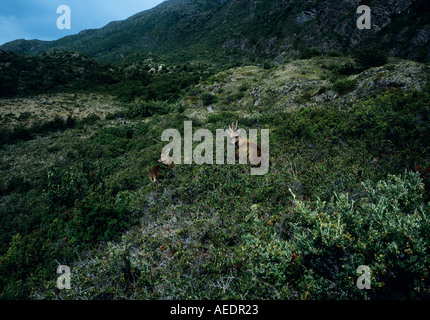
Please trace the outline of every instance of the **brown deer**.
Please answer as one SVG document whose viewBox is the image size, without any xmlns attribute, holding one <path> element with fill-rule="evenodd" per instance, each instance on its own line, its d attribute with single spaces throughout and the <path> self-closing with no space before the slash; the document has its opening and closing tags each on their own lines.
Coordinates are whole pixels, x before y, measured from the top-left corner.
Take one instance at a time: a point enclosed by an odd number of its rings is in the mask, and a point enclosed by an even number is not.
<svg viewBox="0 0 430 320">
<path fill-rule="evenodd" d="M 230 135 L 230 143 L 235 144 L 237 149 L 236 152 L 236 159 L 240 159 L 241 156 L 246 156 L 247 162 L 249 162 L 253 165 L 260 163 L 260 158 L 262 164 L 264 161 L 264 155 L 262 155 L 262 150 L 258 144 L 243 137 L 242 138 L 243 133 L 244 133 L 242 129 L 238 129 L 238 123 L 236 120 L 236 127 L 233 123 L 225 132 Z M 257 152 L 250 153 L 251 148 Z"/>
<path fill-rule="evenodd" d="M 153 167 L 150 171 L 148 175 L 149 178 L 152 183 L 153 188 L 158 186 L 159 182 L 160 179 L 163 178 L 162 172 L 163 170 L 168 168 L 172 168 L 175 166 L 173 160 L 169 155 L 170 151 L 170 149 L 165 150 L 167 151 L 161 153 L 161 156 L 158 162 L 163 163 Z"/>
</svg>

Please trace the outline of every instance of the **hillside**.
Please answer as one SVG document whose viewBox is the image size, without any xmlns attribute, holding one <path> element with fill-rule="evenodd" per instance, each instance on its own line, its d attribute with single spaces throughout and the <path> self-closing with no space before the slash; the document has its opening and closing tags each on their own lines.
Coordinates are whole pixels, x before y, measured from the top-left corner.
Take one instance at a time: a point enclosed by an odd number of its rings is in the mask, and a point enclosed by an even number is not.
<svg viewBox="0 0 430 320">
<path fill-rule="evenodd" d="M 90 30 L 52 42 L 18 40 L 0 47 L 0 300 L 40 299 L 91 300 L 175 300 L 280 300 L 429 300 L 430 294 L 430 80 L 428 28 L 429 12 L 424 1 L 360 1 L 373 7 L 372 30 L 359 32 L 355 25 L 357 0 L 314 1 L 172 0 L 122 21 L 112 22 L 102 29 Z M 269 130 L 269 171 L 264 175 L 252 175 L 250 164 L 184 164 L 187 122 L 192 122 L 192 133 L 210 132 L 213 136 L 237 121 L 243 130 L 258 129 L 257 143 L 262 144 L 261 129 Z M 184 147 L 174 168 L 165 169 L 157 187 L 147 177 L 168 142 L 161 139 L 166 129 L 177 129 Z M 371 289 L 361 291 L 357 286 L 357 267 L 368 266 L 371 271 Z M 71 267 L 71 289 L 57 288 L 58 265 Z M 196 136 L 189 141 L 194 152 L 203 144 Z"/>
<path fill-rule="evenodd" d="M 355 13 L 358 5 L 356 0 L 312 1 L 275 0 L 259 1 L 231 0 L 177 0 L 165 2 L 150 10 L 139 13 L 123 21 L 113 22 L 100 29 L 83 31 L 78 34 L 50 42 L 17 40 L 0 46 L 1 50 L 13 51 L 22 54 L 33 55 L 53 50 L 69 50 L 84 53 L 105 62 L 129 61 L 153 52 L 170 62 L 202 61 L 217 64 L 251 62 L 274 58 L 278 61 L 297 56 L 305 58 L 318 53 L 342 52 L 344 54 L 356 49 L 373 48 L 386 51 L 390 55 L 422 61 L 428 61 L 430 51 L 429 30 L 430 13 L 425 0 L 403 0 L 394 2 L 387 0 L 372 0 L 359 3 L 369 5 L 372 9 L 372 25 L 370 30 L 360 30 L 355 26 L 359 14 Z"/>
<path fill-rule="evenodd" d="M 430 297 L 429 256 L 429 180 L 430 90 L 427 84 L 430 74 L 427 65 L 391 57 L 385 64 L 360 70 L 355 61 L 345 57 L 315 57 L 308 60 L 298 60 L 270 68 L 244 66 L 222 71 L 186 90 L 180 99 L 172 103 L 137 101 L 116 105 L 106 100 L 114 112 L 103 117 L 77 118 L 63 126 L 50 123 L 45 130 L 7 141 L 0 151 L 2 177 L 0 215 L 1 219 L 0 284 L 2 298 L 61 299 L 420 299 Z M 247 165 L 176 165 L 156 189 L 152 189 L 147 173 L 154 164 L 164 143 L 159 140 L 164 128 L 175 128 L 183 133 L 184 121 L 192 120 L 193 130 L 204 128 L 214 132 L 237 120 L 243 128 L 270 128 L 270 172 L 263 176 L 251 176 Z M 71 266 L 73 290 L 56 290 L 55 271 L 59 263 Z M 361 291 L 355 286 L 357 264 L 372 267 L 372 290 Z M 44 96 L 34 96 L 34 103 L 43 107 Z M 95 97 L 86 104 L 90 109 Z"/>
<path fill-rule="evenodd" d="M 79 53 L 68 51 L 53 51 L 37 56 L 31 56 L 19 55 L 12 52 L 0 51 L 0 97 L 23 97 L 47 93 L 60 93 L 91 92 L 106 93 L 110 95 L 116 95 L 119 99 L 129 101 L 138 98 L 150 100 L 173 100 L 178 98 L 181 90 L 207 77 L 213 73 L 213 69 L 203 65 L 195 66 L 188 64 L 165 65 L 159 58 L 152 56 L 145 59 L 136 59 L 132 62 L 118 66 L 102 63 L 95 59 Z"/>
</svg>

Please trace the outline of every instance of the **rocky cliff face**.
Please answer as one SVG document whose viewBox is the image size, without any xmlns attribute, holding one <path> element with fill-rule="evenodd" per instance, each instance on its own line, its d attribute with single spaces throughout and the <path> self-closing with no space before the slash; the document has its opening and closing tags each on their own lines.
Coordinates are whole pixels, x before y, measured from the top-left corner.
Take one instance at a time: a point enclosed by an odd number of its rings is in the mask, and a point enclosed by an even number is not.
<svg viewBox="0 0 430 320">
<path fill-rule="evenodd" d="M 342 51 L 357 48 L 375 47 L 386 51 L 391 55 L 395 56 L 408 57 L 414 59 L 429 59 L 429 45 L 430 25 L 428 24 L 429 10 L 425 5 L 424 1 L 404 0 L 405 1 L 393 0 L 359 1 L 351 0 L 336 0 L 318 3 L 309 10 L 301 12 L 296 18 L 296 22 L 303 24 L 303 29 L 300 33 L 303 41 L 324 51 L 335 49 Z M 358 29 L 356 23 L 360 13 L 356 13 L 357 7 L 366 1 L 371 11 L 371 29 Z"/>
<path fill-rule="evenodd" d="M 363 1 L 355 0 L 307 1 L 285 0 L 250 1 L 246 0 L 176 0 L 165 2 L 153 9 L 135 15 L 124 21 L 112 23 L 101 29 L 87 31 L 52 42 L 18 40 L 4 45 L 0 49 L 27 54 L 36 54 L 53 49 L 62 49 L 79 51 L 109 62 L 119 61 L 125 57 L 138 53 L 152 52 L 177 61 L 226 59 L 230 60 L 235 59 L 252 61 L 294 55 L 310 48 L 316 52 L 326 53 L 336 51 L 347 53 L 357 49 L 375 48 L 386 51 L 389 55 L 424 61 L 430 61 L 430 10 L 425 0 L 373 0 Z M 371 28 L 362 30 L 357 28 L 357 20 L 361 14 L 356 12 L 358 5 L 368 5 L 371 10 Z"/>
<path fill-rule="evenodd" d="M 323 53 L 327 53 L 334 50 L 346 53 L 356 49 L 376 48 L 385 51 L 391 55 L 423 61 L 430 59 L 430 43 L 429 39 L 430 31 L 430 11 L 425 1 L 415 0 L 384 0 L 366 1 L 348 0 L 314 1 L 299 2 L 293 0 L 273 1 L 271 8 L 266 13 L 266 19 L 257 15 L 256 19 L 261 25 L 270 24 L 274 27 L 267 37 L 263 35 L 254 46 L 249 42 L 249 38 L 230 39 L 224 43 L 225 47 L 229 48 L 233 46 L 237 50 L 245 51 L 260 46 L 260 52 L 273 55 L 288 54 L 298 50 L 304 46 L 312 47 Z M 362 14 L 357 12 L 357 8 L 365 3 L 371 10 L 371 29 L 358 29 L 357 20 Z"/>
</svg>

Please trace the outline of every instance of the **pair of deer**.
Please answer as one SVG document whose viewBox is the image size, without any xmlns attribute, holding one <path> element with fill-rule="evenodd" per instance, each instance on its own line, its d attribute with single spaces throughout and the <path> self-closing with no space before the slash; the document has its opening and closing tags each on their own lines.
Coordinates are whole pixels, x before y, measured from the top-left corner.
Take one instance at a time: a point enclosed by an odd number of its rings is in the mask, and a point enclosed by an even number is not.
<svg viewBox="0 0 430 320">
<path fill-rule="evenodd" d="M 241 156 L 240 152 L 246 152 L 248 161 L 252 163 L 257 163 L 261 156 L 262 151 L 259 145 L 254 142 L 242 137 L 242 133 L 241 129 L 238 129 L 238 121 L 235 127 L 233 123 L 226 131 L 229 136 L 230 140 L 229 142 L 236 145 L 236 160 Z M 163 164 L 154 166 L 150 171 L 148 175 L 153 187 L 158 186 L 158 182 L 162 177 L 162 173 L 163 169 L 172 168 L 175 166 L 173 160 L 169 155 L 171 149 L 167 149 L 166 151 L 162 153 L 160 159 L 157 161 Z M 252 153 L 248 153 L 251 148 L 257 149 L 256 155 L 252 155 Z M 250 157 L 259 157 L 255 159 Z M 246 143 L 246 148 L 243 147 Z"/>
</svg>

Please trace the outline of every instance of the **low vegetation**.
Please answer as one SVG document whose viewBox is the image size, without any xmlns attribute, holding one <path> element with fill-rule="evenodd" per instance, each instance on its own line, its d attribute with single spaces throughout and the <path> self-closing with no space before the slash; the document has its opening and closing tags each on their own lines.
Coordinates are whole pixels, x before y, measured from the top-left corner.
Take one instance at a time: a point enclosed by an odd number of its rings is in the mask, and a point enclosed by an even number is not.
<svg viewBox="0 0 430 320">
<path fill-rule="evenodd" d="M 125 99 L 120 108 L 105 117 L 55 119 L 44 124 L 10 130 L 2 134 L 0 202 L 0 297 L 6 299 L 428 299 L 430 295 L 430 212 L 429 208 L 430 190 L 430 86 L 419 84 L 381 86 L 359 95 L 376 72 L 387 71 L 383 79 L 403 84 L 401 68 L 411 65 L 398 61 L 390 61 L 377 67 L 367 67 L 367 78 L 354 59 L 339 57 L 315 57 L 275 67 L 239 67 L 195 80 L 195 69 L 181 70 L 190 76 L 172 92 L 160 85 L 172 77 L 167 72 L 152 98 L 144 95 L 149 86 L 141 85 L 143 94 L 134 99 Z M 159 139 L 166 128 L 184 129 L 184 121 L 193 120 L 193 129 L 206 128 L 214 132 L 238 119 L 240 127 L 270 129 L 270 170 L 265 176 L 251 176 L 247 165 L 176 165 L 154 191 L 147 173 L 156 162 L 165 143 Z M 56 268 L 67 264 L 72 270 L 72 290 L 58 290 Z M 371 290 L 359 290 L 356 285 L 357 267 L 367 264 L 371 270 Z M 125 91 L 118 96 L 133 97 L 132 93 Z"/>
<path fill-rule="evenodd" d="M 22 97 L 47 93 L 70 92 L 98 93 L 112 95 L 124 102 L 131 102 L 137 97 L 147 100 L 166 100 L 173 101 L 178 99 L 183 89 L 197 83 L 211 74 L 211 68 L 187 64 L 177 65 L 172 68 L 157 62 L 156 58 L 145 56 L 136 58 L 135 62 L 116 65 L 104 64 L 94 59 L 82 54 L 71 52 L 55 51 L 38 56 L 29 57 L 9 52 L 0 51 L 0 67 L 2 80 L 0 84 L 0 97 Z"/>
</svg>

